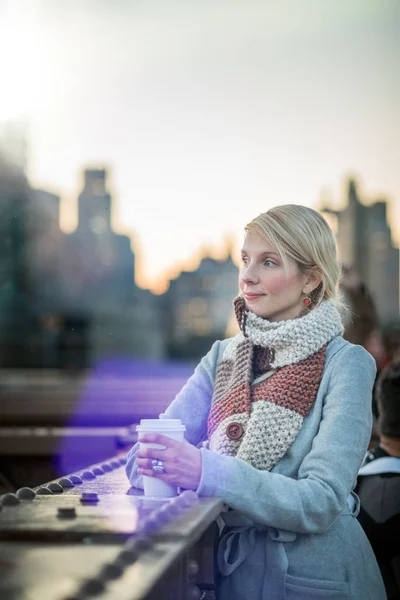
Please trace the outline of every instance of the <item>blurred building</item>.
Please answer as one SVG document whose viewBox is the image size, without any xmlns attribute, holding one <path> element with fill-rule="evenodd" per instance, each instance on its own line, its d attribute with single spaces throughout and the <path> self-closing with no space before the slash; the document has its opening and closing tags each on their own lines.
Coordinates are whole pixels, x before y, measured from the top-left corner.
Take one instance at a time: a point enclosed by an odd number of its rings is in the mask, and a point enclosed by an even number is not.
<svg viewBox="0 0 400 600">
<path fill-rule="evenodd" d="M 190 346 L 196 344 L 202 348 L 201 337 L 205 340 L 204 348 L 209 345 L 209 341 L 224 338 L 233 310 L 232 302 L 238 291 L 238 269 L 233 261 L 230 249 L 226 259 L 219 260 L 208 257 L 202 259 L 198 268 L 193 271 L 184 271 L 176 278 L 170 281 L 170 287 L 164 295 L 163 301 L 165 318 L 164 318 L 168 341 L 173 353 L 180 354 L 178 348 L 186 349 L 181 353 L 190 352 Z"/>
<path fill-rule="evenodd" d="M 111 222 L 112 198 L 107 188 L 107 171 L 103 169 L 85 169 L 84 174 L 84 187 L 78 199 L 78 226 L 74 232 L 65 236 L 62 249 L 62 309 L 65 314 L 74 315 L 85 329 L 89 347 L 90 363 L 112 356 L 133 356 L 151 358 L 160 358 L 165 356 L 165 342 L 163 332 L 159 323 L 159 309 L 157 299 L 148 290 L 140 290 L 135 284 L 135 256 L 128 236 L 118 234 L 113 231 Z"/>
<path fill-rule="evenodd" d="M 30 341 L 30 334 L 32 330 L 33 311 L 32 284 L 29 262 L 29 248 L 32 241 L 31 233 L 29 229 L 29 213 L 30 189 L 25 176 L 18 166 L 9 162 L 0 154 L 0 365 L 11 366 L 28 364 L 33 350 Z"/>
<path fill-rule="evenodd" d="M 64 304 L 66 309 L 74 309 L 78 307 L 82 311 L 103 311 L 118 304 L 126 304 L 130 300 L 134 287 L 134 256 L 129 237 L 114 233 L 111 224 L 111 208 L 112 199 L 106 188 L 107 173 L 106 169 L 87 169 L 84 173 L 84 188 L 78 198 L 78 211 L 79 219 L 77 229 L 64 238 L 63 259 Z"/>
<path fill-rule="evenodd" d="M 14 119 L 3 122 L 0 121 L 0 147 L 3 156 L 8 163 L 13 165 L 21 171 L 26 172 L 28 151 L 27 134 L 27 128 L 26 123 L 22 120 Z"/>
<path fill-rule="evenodd" d="M 60 229 L 60 197 L 48 191 L 37 189 L 31 191 L 29 206 L 29 226 L 34 242 L 30 245 L 29 260 L 31 275 L 35 284 L 34 288 L 37 310 L 38 314 L 45 314 L 60 308 L 62 301 L 62 282 L 61 278 L 62 256 L 62 251 L 64 235 Z"/>
<path fill-rule="evenodd" d="M 113 232 L 111 220 L 112 198 L 107 188 L 107 171 L 103 169 L 88 169 L 84 171 L 84 186 L 78 200 L 79 221 L 76 230 L 69 235 L 60 231 L 60 197 L 46 190 L 31 189 L 20 167 L 8 164 L 0 173 L 0 365 L 81 369 L 105 359 L 119 356 L 158 359 L 167 356 L 198 359 L 215 339 L 224 337 L 232 314 L 232 301 L 237 292 L 237 271 L 229 247 L 227 258 L 222 260 L 204 257 L 196 271 L 185 271 L 172 281 L 166 295 L 157 296 L 134 285 L 135 259 L 130 238 Z"/>
<path fill-rule="evenodd" d="M 363 204 L 359 197 L 355 181 L 349 179 L 347 191 L 347 205 L 342 211 L 335 211 L 328 207 L 321 209 L 336 216 L 338 224 L 337 236 L 341 260 L 354 266 L 360 278 L 367 286 L 371 293 L 377 308 L 379 318 L 384 323 L 399 316 L 399 249 L 394 247 L 391 234 L 391 230 L 387 220 L 387 202 L 383 200 L 378 201 L 370 205 Z"/>
<path fill-rule="evenodd" d="M 123 307 L 119 305 L 109 306 L 107 310 L 95 311 L 91 316 L 90 345 L 91 362 L 95 363 L 107 357 L 131 357 L 151 359 L 163 359 L 166 355 L 166 341 L 165 332 L 161 322 L 162 316 L 159 304 L 159 297 L 152 294 L 149 290 L 145 290 L 135 287 L 130 299 Z"/>
</svg>

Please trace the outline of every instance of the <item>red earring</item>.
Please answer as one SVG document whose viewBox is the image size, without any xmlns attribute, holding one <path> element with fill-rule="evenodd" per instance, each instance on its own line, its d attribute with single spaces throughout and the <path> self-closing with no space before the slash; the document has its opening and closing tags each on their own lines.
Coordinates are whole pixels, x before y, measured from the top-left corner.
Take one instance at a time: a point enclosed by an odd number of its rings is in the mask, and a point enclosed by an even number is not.
<svg viewBox="0 0 400 600">
<path fill-rule="evenodd" d="M 304 298 L 303 301 L 303 302 L 305 306 L 309 306 L 311 304 L 311 300 L 308 296 Z"/>
</svg>

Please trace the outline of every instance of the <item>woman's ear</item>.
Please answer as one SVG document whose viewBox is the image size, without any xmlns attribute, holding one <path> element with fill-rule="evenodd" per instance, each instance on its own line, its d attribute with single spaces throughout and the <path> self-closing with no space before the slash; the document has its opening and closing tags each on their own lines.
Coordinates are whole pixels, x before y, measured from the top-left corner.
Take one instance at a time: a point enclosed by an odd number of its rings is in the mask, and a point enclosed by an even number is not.
<svg viewBox="0 0 400 600">
<path fill-rule="evenodd" d="M 303 294 L 308 295 L 312 293 L 320 284 L 322 280 L 322 275 L 318 269 L 312 269 L 307 272 L 305 282 L 303 289 Z"/>
</svg>

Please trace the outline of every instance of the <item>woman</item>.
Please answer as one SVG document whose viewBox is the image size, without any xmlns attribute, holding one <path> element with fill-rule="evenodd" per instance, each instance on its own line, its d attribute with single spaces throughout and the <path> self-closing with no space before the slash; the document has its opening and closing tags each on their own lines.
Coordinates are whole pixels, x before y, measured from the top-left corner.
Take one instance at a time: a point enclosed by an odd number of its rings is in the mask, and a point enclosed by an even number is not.
<svg viewBox="0 0 400 600">
<path fill-rule="evenodd" d="M 383 600 L 386 596 L 378 567 L 371 548 L 356 518 L 358 511 L 357 498 L 351 492 L 368 445 L 371 429 L 371 394 L 375 373 L 374 360 L 364 349 L 343 340 L 338 296 L 339 266 L 334 238 L 325 220 L 317 212 L 302 206 L 286 205 L 273 208 L 254 219 L 246 228 L 239 279 L 241 295 L 233 302 L 241 331 L 237 336 L 214 344 L 186 385 L 167 410 L 167 417 L 181 419 L 187 427 L 187 441 L 180 443 L 158 435 L 146 435 L 139 439 L 164 445 L 166 450 L 132 448 L 127 464 L 127 474 L 132 485 L 140 486 L 140 475 L 155 476 L 184 488 L 195 490 L 199 495 L 221 497 L 230 509 L 222 515 L 224 525 L 218 547 L 218 599 L 287 599 Z M 153 472 L 153 459 L 162 460 L 164 473 Z"/>
</svg>

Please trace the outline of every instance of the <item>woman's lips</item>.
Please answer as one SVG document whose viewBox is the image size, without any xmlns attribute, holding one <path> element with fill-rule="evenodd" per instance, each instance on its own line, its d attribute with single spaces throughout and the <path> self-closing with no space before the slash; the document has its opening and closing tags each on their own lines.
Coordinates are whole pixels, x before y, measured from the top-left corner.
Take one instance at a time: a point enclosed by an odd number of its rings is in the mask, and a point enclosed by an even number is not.
<svg viewBox="0 0 400 600">
<path fill-rule="evenodd" d="M 250 301 L 259 299 L 260 298 L 263 296 L 264 296 L 264 294 L 260 294 L 244 293 L 244 295 L 245 299 Z"/>
</svg>

